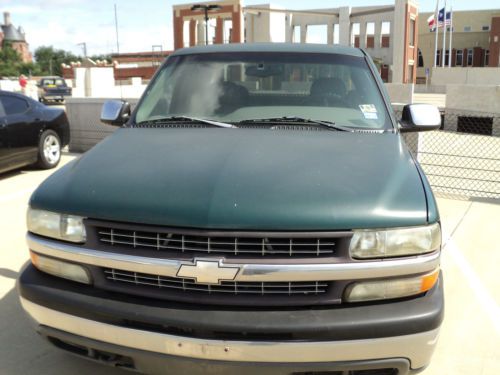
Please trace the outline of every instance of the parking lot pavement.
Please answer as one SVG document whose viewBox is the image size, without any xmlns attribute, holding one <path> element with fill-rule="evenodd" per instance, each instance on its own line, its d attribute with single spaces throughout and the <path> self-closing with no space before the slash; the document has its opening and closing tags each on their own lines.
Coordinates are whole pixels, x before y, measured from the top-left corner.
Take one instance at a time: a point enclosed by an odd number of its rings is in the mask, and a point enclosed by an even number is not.
<svg viewBox="0 0 500 375">
<path fill-rule="evenodd" d="M 496 240 L 500 226 L 500 204 L 437 198 L 442 220 L 444 245 L 442 263 L 445 281 L 446 315 L 438 345 L 433 361 L 423 375 L 500 375 L 500 273 L 497 268 L 500 263 L 500 241 Z M 20 306 L 15 288 L 15 281 L 21 268 L 29 259 L 24 239 L 25 229 L 25 214 L 30 193 L 53 171 L 21 170 L 0 176 L 0 346 L 0 375 L 41 374 L 93 374 L 124 375 L 128 372 L 99 365 L 65 354 L 51 347 L 35 334 Z M 63 155 L 62 165 L 73 159 L 72 155 Z"/>
</svg>

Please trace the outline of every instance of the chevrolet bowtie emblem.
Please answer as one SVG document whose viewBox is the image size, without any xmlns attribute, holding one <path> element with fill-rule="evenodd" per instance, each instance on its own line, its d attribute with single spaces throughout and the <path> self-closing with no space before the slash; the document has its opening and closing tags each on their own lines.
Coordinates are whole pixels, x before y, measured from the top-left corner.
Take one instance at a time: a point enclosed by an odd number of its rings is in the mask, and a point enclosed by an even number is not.
<svg viewBox="0 0 500 375">
<path fill-rule="evenodd" d="M 178 268 L 177 277 L 192 278 L 198 283 L 209 284 L 220 284 L 221 281 L 229 281 L 234 279 L 239 271 L 239 267 L 223 266 L 219 261 L 207 261 L 195 260 L 194 265 L 183 264 Z"/>
</svg>

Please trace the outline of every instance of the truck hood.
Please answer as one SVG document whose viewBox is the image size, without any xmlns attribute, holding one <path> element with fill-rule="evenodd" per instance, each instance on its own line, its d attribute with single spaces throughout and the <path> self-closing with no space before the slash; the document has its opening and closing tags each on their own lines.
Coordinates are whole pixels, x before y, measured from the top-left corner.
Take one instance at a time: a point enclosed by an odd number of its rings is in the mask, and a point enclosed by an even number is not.
<svg viewBox="0 0 500 375">
<path fill-rule="evenodd" d="M 98 219 L 170 226 L 212 229 L 284 230 L 331 230 L 421 225 L 427 222 L 426 196 L 420 175 L 399 133 L 374 134 L 333 131 L 312 131 L 294 130 L 194 128 L 120 128 L 113 134 L 82 156 L 63 167 L 42 183 L 32 196 L 30 203 L 32 207 Z"/>
</svg>

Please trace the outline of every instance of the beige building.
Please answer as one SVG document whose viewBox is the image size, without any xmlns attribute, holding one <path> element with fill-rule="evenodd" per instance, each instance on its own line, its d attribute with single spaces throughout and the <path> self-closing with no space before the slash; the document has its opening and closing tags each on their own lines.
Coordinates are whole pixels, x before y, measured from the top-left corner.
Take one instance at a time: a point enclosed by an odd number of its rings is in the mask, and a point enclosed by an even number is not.
<svg viewBox="0 0 500 375">
<path fill-rule="evenodd" d="M 387 82 L 400 83 L 414 83 L 416 78 L 416 48 L 418 41 L 418 3 L 414 0 L 393 0 L 392 4 L 376 6 L 350 7 L 346 1 L 346 7 L 299 10 L 287 9 L 268 4 L 245 6 L 243 0 L 220 0 L 216 2 L 194 3 L 173 5 L 174 21 L 174 49 L 202 44 L 274 42 L 299 43 L 313 43 L 336 44 L 363 48 L 376 62 L 383 80 Z M 206 13 L 208 20 L 205 24 L 205 16 L 196 6 L 218 6 Z"/>
<path fill-rule="evenodd" d="M 453 27 L 451 61 L 451 67 L 498 67 L 500 62 L 499 54 L 500 40 L 500 9 L 489 10 L 453 11 Z M 426 68 L 430 74 L 434 65 L 435 45 L 435 32 L 431 32 L 426 21 L 432 13 L 421 13 L 419 19 L 419 53 L 417 73 L 417 82 L 425 84 L 426 74 Z M 438 50 L 437 63 L 441 67 L 443 52 L 443 28 L 439 28 L 438 37 Z M 446 66 L 448 66 L 449 58 L 450 26 L 447 26 L 446 43 L 444 57 Z"/>
</svg>

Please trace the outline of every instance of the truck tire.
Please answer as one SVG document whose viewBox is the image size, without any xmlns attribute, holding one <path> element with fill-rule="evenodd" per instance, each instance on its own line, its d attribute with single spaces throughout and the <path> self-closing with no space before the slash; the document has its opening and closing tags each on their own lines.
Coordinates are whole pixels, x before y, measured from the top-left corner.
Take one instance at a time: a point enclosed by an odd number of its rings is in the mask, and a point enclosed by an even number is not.
<svg viewBox="0 0 500 375">
<path fill-rule="evenodd" d="M 42 132 L 39 140 L 38 153 L 38 159 L 37 166 L 42 169 L 48 169 L 53 168 L 57 166 L 60 160 L 61 156 L 61 142 L 59 137 L 55 131 L 51 130 L 46 130 Z"/>
</svg>

